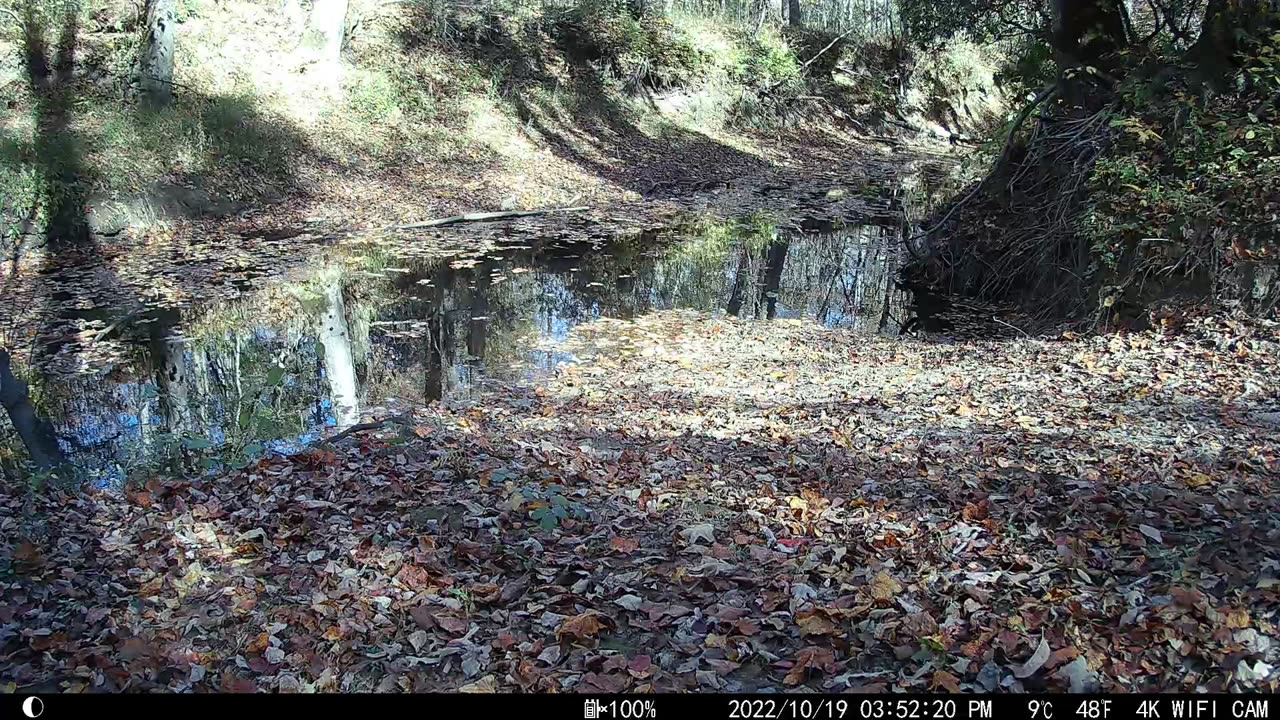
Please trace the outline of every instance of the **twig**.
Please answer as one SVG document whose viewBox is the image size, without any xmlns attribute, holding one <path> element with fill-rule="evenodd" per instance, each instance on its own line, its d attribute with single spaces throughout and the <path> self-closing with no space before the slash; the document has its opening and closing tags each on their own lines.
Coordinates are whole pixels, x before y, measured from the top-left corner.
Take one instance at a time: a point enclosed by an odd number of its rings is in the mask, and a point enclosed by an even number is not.
<svg viewBox="0 0 1280 720">
<path fill-rule="evenodd" d="M 815 61 L 848 35 L 852 33 L 855 28 L 851 28 L 832 39 L 829 43 L 801 65 L 798 71 L 798 75 L 803 76 L 805 70 Z M 786 77 L 763 89 L 759 94 L 763 96 L 771 93 L 786 81 Z"/>
<path fill-rule="evenodd" d="M 410 416 L 406 414 L 398 414 L 377 420 L 354 425 L 340 432 L 333 436 L 312 441 L 308 446 L 317 446 L 325 444 L 335 444 L 343 439 L 357 433 L 381 428 L 389 424 L 406 422 Z"/>
<path fill-rule="evenodd" d="M 470 213 L 408 224 L 387 226 L 379 229 L 381 231 L 410 230 L 447 225 L 466 222 L 474 222 L 542 215 L 560 212 L 577 212 L 589 210 L 587 206 L 553 208 L 537 210 Z"/>
<path fill-rule="evenodd" d="M 820 50 L 812 57 L 801 65 L 799 74 L 803 74 L 804 70 L 821 56 L 824 54 L 840 41 L 853 32 L 856 27 L 851 28 L 840 34 Z"/>
<path fill-rule="evenodd" d="M 1025 331 L 1020 328 L 1002 320 L 997 317 L 993 315 L 992 320 L 1000 324 L 1010 328 L 1022 334 L 1025 338 L 1031 339 L 1031 336 Z"/>
<path fill-rule="evenodd" d="M 128 313 L 103 329 L 97 331 L 87 338 L 88 342 L 92 343 L 100 340 L 125 323 L 138 316 L 141 312 L 136 311 Z"/>
</svg>

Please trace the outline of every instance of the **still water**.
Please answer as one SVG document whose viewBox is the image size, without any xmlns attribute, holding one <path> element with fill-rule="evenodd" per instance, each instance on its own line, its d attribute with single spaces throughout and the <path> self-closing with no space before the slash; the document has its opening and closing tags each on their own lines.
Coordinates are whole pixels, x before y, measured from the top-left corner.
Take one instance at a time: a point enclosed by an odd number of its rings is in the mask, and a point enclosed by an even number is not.
<svg viewBox="0 0 1280 720">
<path fill-rule="evenodd" d="M 894 219 L 842 226 L 812 223 L 779 224 L 759 217 L 728 222 L 709 222 L 596 241 L 544 238 L 474 254 L 426 260 L 379 245 L 354 244 L 286 280 L 262 282 L 232 301 L 131 314 L 112 333 L 120 350 L 110 361 L 74 374 L 50 371 L 35 358 L 23 368 L 35 408 L 81 479 L 108 486 L 160 469 L 209 470 L 269 453 L 296 451 L 335 430 L 427 402 L 471 398 L 492 381 L 532 381 L 575 359 L 562 345 L 574 326 L 601 318 L 630 319 L 659 309 L 686 308 L 766 323 L 773 318 L 803 319 L 867 333 L 895 333 L 906 318 L 905 299 L 894 283 L 901 264 L 902 224 Z M 0 424 L 10 474 L 25 457 L 22 440 L 6 416 Z"/>
</svg>

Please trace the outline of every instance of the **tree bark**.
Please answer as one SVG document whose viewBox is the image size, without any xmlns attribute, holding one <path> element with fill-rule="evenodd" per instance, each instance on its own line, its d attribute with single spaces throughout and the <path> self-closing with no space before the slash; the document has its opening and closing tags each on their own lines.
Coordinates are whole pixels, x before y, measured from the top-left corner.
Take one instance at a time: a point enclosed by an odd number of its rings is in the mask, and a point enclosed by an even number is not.
<svg viewBox="0 0 1280 720">
<path fill-rule="evenodd" d="M 433 274 L 433 301 L 429 310 L 425 383 L 424 396 L 429 400 L 437 401 L 445 399 L 448 395 L 452 386 L 453 345 L 454 341 L 453 327 L 448 315 L 449 290 L 454 276 L 447 267 Z"/>
<path fill-rule="evenodd" d="M 11 359 L 7 350 L 0 347 L 0 406 L 4 407 L 36 467 L 42 470 L 53 471 L 66 467 L 67 460 L 59 444 L 52 425 L 45 419 L 39 416 L 29 397 L 27 384 L 15 377 L 11 368 Z"/>
<path fill-rule="evenodd" d="M 475 268 L 467 339 L 468 355 L 475 360 L 484 360 L 488 337 L 492 274 L 494 267 L 492 262 L 486 261 L 481 263 Z"/>
<path fill-rule="evenodd" d="M 746 290 L 749 280 L 751 261 L 751 254 L 745 244 L 741 251 L 739 262 L 734 277 L 734 281 L 727 309 L 728 314 L 737 317 L 741 317 L 742 306 L 745 300 Z"/>
<path fill-rule="evenodd" d="M 176 0 L 148 0 L 147 5 L 145 36 L 139 61 L 140 83 L 140 99 L 144 105 L 154 108 L 164 107 L 172 101 L 176 24 Z"/>
<path fill-rule="evenodd" d="M 159 392 L 160 405 L 168 431 L 177 436 L 191 433 L 194 429 L 190 412 L 190 378 L 185 357 L 185 344 L 175 332 L 179 319 L 177 311 L 170 310 L 161 312 L 151 326 L 151 346 L 153 370 Z"/>
<path fill-rule="evenodd" d="M 348 0 L 315 0 L 309 18 L 307 28 L 304 32 L 301 44 L 302 49 L 313 53 L 319 61 L 336 64 L 339 60 L 345 32 L 345 19 L 348 7 Z"/>
</svg>

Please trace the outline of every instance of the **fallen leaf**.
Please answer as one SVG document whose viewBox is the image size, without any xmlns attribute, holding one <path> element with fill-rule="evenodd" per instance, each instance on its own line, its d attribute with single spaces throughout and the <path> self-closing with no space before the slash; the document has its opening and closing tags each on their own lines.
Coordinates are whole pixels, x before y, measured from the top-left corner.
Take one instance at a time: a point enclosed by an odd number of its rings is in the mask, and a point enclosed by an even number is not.
<svg viewBox="0 0 1280 720">
<path fill-rule="evenodd" d="M 802 636 L 829 635 L 836 633 L 837 626 L 822 610 L 814 610 L 802 613 L 796 618 L 796 623 L 800 630 Z"/>
<path fill-rule="evenodd" d="M 636 551 L 639 546 L 639 542 L 631 538 L 615 537 L 610 540 L 610 545 L 613 550 L 625 554 L 629 554 Z"/>
<path fill-rule="evenodd" d="M 1141 524 L 1138 527 L 1140 532 L 1144 535 L 1158 543 L 1163 543 L 1162 535 L 1159 530 L 1149 525 Z"/>
<path fill-rule="evenodd" d="M 1047 661 L 1051 655 L 1051 651 L 1049 645 L 1046 640 L 1042 637 L 1038 646 L 1035 651 L 1029 659 L 1021 665 L 1012 669 L 1016 678 L 1023 679 L 1029 677 L 1037 672 Z"/>
<path fill-rule="evenodd" d="M 691 526 L 679 532 L 679 534 L 692 544 L 702 540 L 709 544 L 714 543 L 714 526 L 710 523 L 704 523 Z"/>
<path fill-rule="evenodd" d="M 814 670 L 822 672 L 832 672 L 835 666 L 834 653 L 829 648 L 808 647 L 800 650 L 796 655 L 791 668 L 784 678 L 784 683 L 788 685 L 798 685 L 806 679 L 810 670 Z"/>
<path fill-rule="evenodd" d="M 612 601 L 625 609 L 633 611 L 638 610 L 643 601 L 643 599 L 636 595 L 632 594 L 626 594 Z"/>
<path fill-rule="evenodd" d="M 902 586 L 897 580 L 887 573 L 881 571 L 873 578 L 869 584 L 869 590 L 871 595 L 874 600 L 880 603 L 886 603 L 890 601 L 899 593 L 903 590 Z"/>
<path fill-rule="evenodd" d="M 950 673 L 942 670 L 938 670 L 933 673 L 930 685 L 931 690 L 936 690 L 941 687 L 951 693 L 962 693 L 958 678 Z"/>
<path fill-rule="evenodd" d="M 582 614 L 569 618 L 562 623 L 556 632 L 557 639 L 562 640 L 569 638 L 582 640 L 595 637 L 601 630 L 605 628 L 605 624 L 602 620 L 603 616 L 595 612 L 587 612 Z"/>
<path fill-rule="evenodd" d="M 457 688 L 459 693 L 476 694 L 493 694 L 497 692 L 497 678 L 493 675 L 487 675 L 477 681 Z"/>
</svg>

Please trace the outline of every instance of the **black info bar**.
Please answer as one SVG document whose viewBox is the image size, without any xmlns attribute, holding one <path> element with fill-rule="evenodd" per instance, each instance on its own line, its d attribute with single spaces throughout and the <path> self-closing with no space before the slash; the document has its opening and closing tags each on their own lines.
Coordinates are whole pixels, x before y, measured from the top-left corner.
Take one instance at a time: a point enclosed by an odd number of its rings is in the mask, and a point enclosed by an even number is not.
<svg viewBox="0 0 1280 720">
<path fill-rule="evenodd" d="M 26 695 L 19 693 L 0 700 L 0 719 L 23 718 L 56 720 L 126 713 L 131 717 L 180 714 L 202 716 L 248 711 L 262 718 L 264 713 L 306 713 L 373 718 L 382 713 L 409 713 L 432 716 L 480 713 L 490 718 L 580 718 L 584 720 L 665 720 L 669 718 L 752 720 L 1255 720 L 1274 719 L 1271 696 L 1191 694 L 1031 695 L 815 694 L 553 695 L 268 695 L 138 695 L 134 694 Z"/>
</svg>

